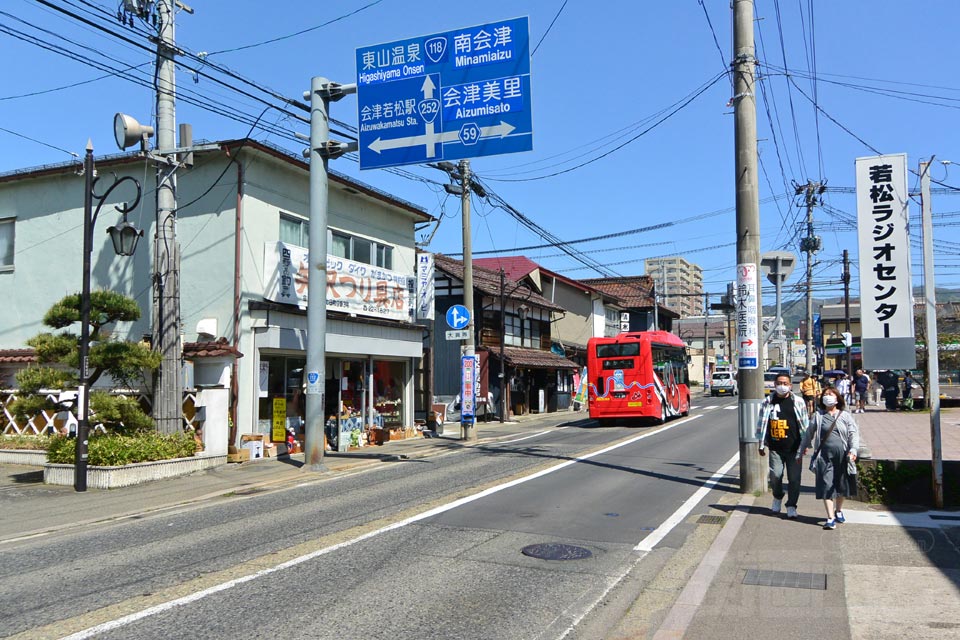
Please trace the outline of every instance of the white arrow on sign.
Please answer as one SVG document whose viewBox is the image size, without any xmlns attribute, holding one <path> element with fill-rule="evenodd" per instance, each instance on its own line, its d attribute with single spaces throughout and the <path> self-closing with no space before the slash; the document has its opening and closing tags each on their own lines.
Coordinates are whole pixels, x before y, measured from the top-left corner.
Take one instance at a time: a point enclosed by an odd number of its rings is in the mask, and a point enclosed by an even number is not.
<svg viewBox="0 0 960 640">
<path fill-rule="evenodd" d="M 422 89 L 425 101 L 433 98 L 433 92 L 436 87 L 428 74 L 425 78 Z M 432 140 L 435 134 L 434 121 L 430 119 L 425 126 L 425 135 L 428 140 Z M 436 154 L 435 145 L 428 142 L 426 149 L 426 158 L 433 158 Z"/>
<path fill-rule="evenodd" d="M 428 126 L 426 134 L 383 140 L 379 137 L 371 143 L 368 148 L 379 154 L 382 150 L 413 147 L 421 145 L 428 145 L 428 158 L 430 155 L 429 150 L 433 148 L 433 144 L 453 141 L 459 139 L 459 131 L 450 131 L 439 134 L 433 133 L 432 126 Z M 480 138 L 505 137 L 516 128 L 502 120 L 498 125 L 480 128 Z"/>
</svg>

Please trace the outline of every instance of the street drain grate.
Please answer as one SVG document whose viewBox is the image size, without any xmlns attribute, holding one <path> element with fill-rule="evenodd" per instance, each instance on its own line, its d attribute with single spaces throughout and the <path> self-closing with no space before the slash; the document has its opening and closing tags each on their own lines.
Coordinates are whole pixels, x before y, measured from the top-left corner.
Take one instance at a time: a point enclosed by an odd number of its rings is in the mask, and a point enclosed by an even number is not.
<svg viewBox="0 0 960 640">
<path fill-rule="evenodd" d="M 726 517 L 721 515 L 701 515 L 696 522 L 699 524 L 724 524 L 726 520 Z"/>
<path fill-rule="evenodd" d="M 742 584 L 751 585 L 796 588 L 820 590 L 826 590 L 826 574 L 763 570 L 751 570 L 746 571 Z"/>
<path fill-rule="evenodd" d="M 588 558 L 592 556 L 592 552 L 586 548 L 573 545 L 557 543 L 538 543 L 540 544 L 528 545 L 521 550 L 522 554 L 534 558 L 548 560 L 575 560 Z"/>
</svg>

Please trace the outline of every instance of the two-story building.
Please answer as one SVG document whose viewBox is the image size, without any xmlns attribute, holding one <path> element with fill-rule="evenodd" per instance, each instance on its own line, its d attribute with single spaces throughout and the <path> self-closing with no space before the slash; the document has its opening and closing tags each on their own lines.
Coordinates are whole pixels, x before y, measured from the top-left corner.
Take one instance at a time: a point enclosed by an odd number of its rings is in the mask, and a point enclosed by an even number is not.
<svg viewBox="0 0 960 640">
<path fill-rule="evenodd" d="M 343 175 L 331 173 L 329 193 L 327 279 L 318 290 L 308 281 L 309 165 L 300 156 L 262 142 L 247 139 L 222 142 L 218 151 L 196 153 L 194 167 L 178 171 L 177 229 L 182 339 L 195 359 L 184 368 L 186 380 L 198 386 L 220 386 L 230 390 L 229 415 L 235 427 L 232 433 L 270 432 L 273 419 L 281 416 L 289 427 L 300 429 L 304 415 L 302 375 L 306 356 L 306 308 L 310 283 L 327 308 L 326 415 L 336 420 L 361 416 L 366 423 L 413 425 L 413 372 L 422 353 L 422 328 L 414 323 L 415 225 L 433 220 L 422 208 Z M 0 361 L 6 361 L 6 384 L 16 368 L 30 364 L 25 341 L 43 330 L 42 315 L 58 299 L 81 288 L 84 179 L 76 162 L 0 174 L 0 246 L 6 247 L 0 268 Z M 132 176 L 144 183 L 144 202 L 128 218 L 147 233 L 133 258 L 115 257 L 104 231 L 119 218 L 110 202 L 104 205 L 93 236 L 92 287 L 118 291 L 136 299 L 143 314 L 140 321 L 115 328 L 114 336 L 135 341 L 150 335 L 151 309 L 156 291 L 153 263 L 156 212 L 152 186 L 154 163 L 134 153 L 98 158 L 96 167 L 100 176 Z M 116 203 L 132 198 L 132 192 L 117 189 Z M 204 366 L 204 357 L 215 354 L 213 366 Z"/>
<path fill-rule="evenodd" d="M 517 414 L 563 410 L 569 408 L 574 388 L 574 374 L 578 368 L 577 364 L 552 350 L 552 317 L 564 311 L 562 307 L 537 293 L 525 283 L 507 279 L 501 272 L 480 267 L 474 260 L 473 277 L 473 295 L 475 342 L 480 368 L 480 399 L 492 396 L 494 407 L 501 407 L 503 397 L 508 411 Z M 438 253 L 435 257 L 435 300 L 437 320 L 428 340 L 433 356 L 433 395 L 445 400 L 459 393 L 461 342 L 444 340 L 444 317 L 448 307 L 464 302 L 463 262 Z"/>
</svg>

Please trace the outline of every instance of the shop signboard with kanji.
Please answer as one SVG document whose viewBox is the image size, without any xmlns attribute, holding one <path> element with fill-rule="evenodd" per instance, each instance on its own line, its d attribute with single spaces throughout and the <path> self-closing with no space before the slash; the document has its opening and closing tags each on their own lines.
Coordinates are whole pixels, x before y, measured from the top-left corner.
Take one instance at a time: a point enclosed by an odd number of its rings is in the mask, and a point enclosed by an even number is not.
<svg viewBox="0 0 960 640">
<path fill-rule="evenodd" d="M 416 301 L 415 286 L 416 280 L 413 276 L 327 254 L 326 310 L 413 323 Z M 307 249 L 282 242 L 265 244 L 264 256 L 265 278 L 264 297 L 272 301 L 306 307 L 309 293 L 309 262 Z"/>
<path fill-rule="evenodd" d="M 737 265 L 736 304 L 736 345 L 739 354 L 738 363 L 738 369 L 759 369 L 759 354 L 760 350 L 759 339 L 757 263 L 742 263 Z"/>
<path fill-rule="evenodd" d="M 909 200 L 906 154 L 856 158 L 856 177 L 861 308 L 862 348 L 864 369 L 914 369 L 916 364 L 909 230 Z"/>
</svg>

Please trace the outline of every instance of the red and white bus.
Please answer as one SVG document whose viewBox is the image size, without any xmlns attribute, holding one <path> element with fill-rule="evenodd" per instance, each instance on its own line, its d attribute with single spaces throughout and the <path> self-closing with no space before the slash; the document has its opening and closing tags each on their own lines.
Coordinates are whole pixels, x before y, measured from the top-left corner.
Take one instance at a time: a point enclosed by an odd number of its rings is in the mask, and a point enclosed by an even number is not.
<svg viewBox="0 0 960 640">
<path fill-rule="evenodd" d="M 684 343 L 676 335 L 663 331 L 621 333 L 615 337 L 593 338 L 588 341 L 587 354 L 588 395 L 589 415 L 605 426 L 612 424 L 619 418 L 652 418 L 662 423 L 671 417 L 689 414 L 690 394 L 688 376 L 688 359 Z"/>
</svg>

